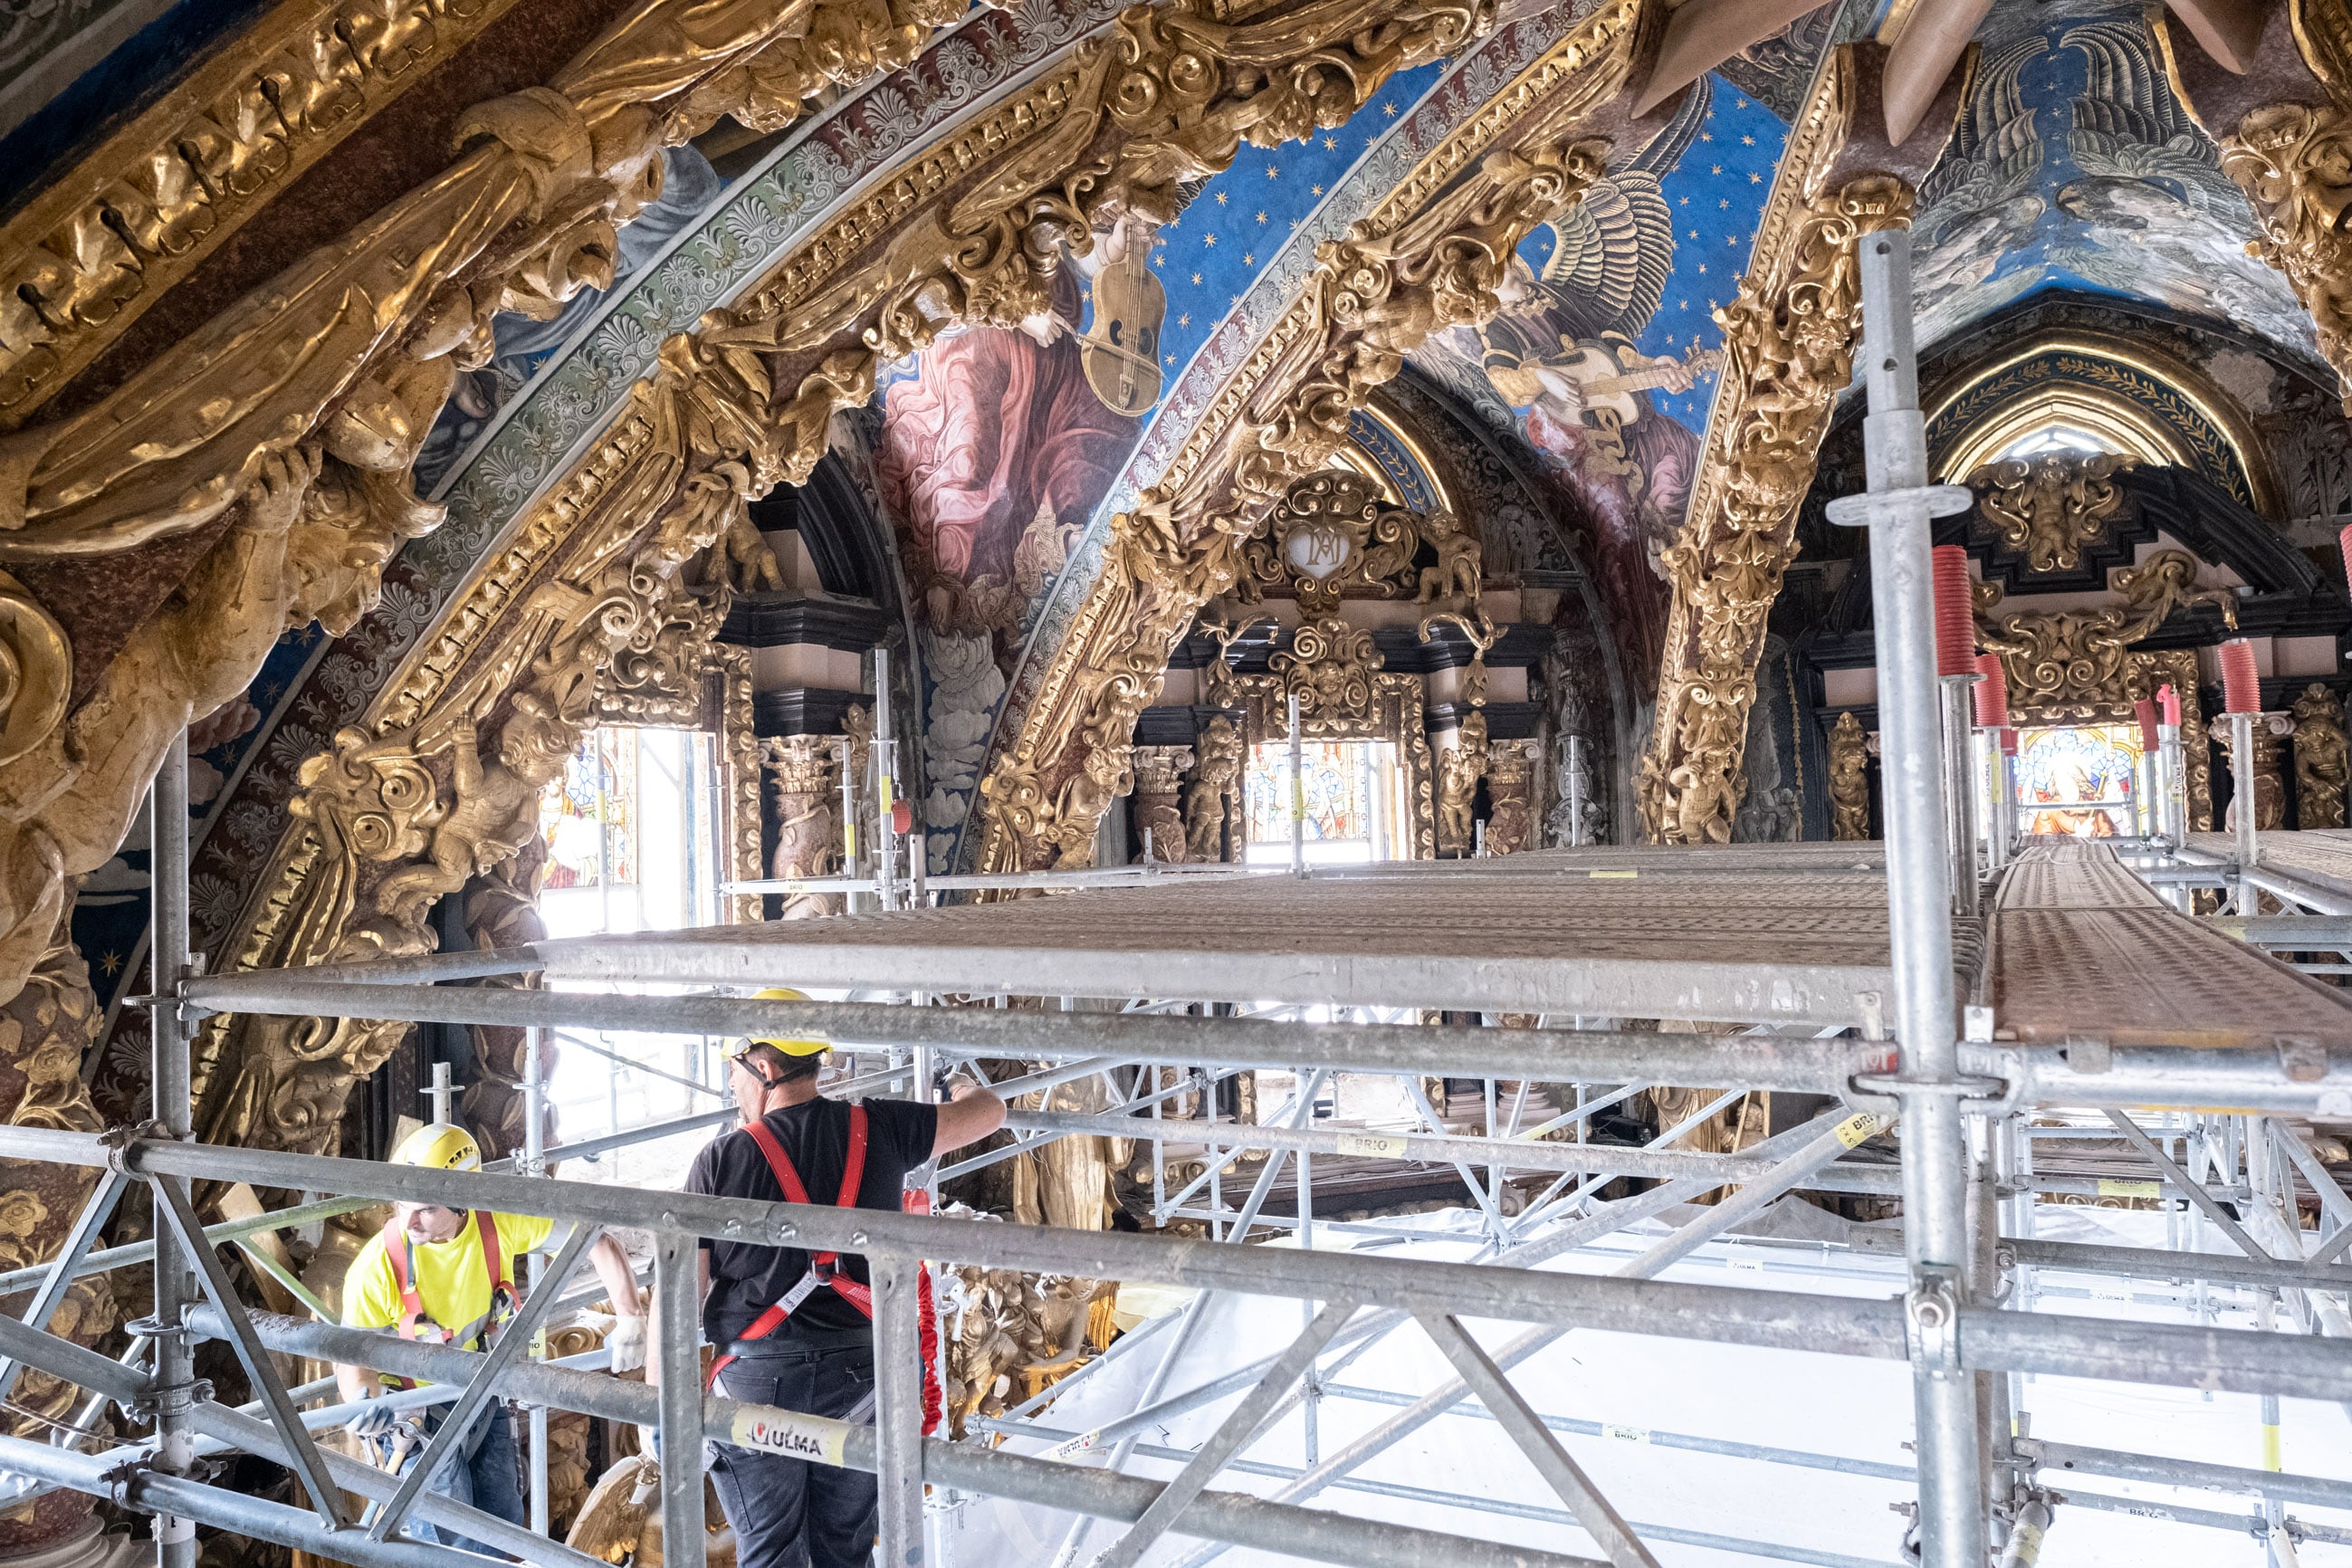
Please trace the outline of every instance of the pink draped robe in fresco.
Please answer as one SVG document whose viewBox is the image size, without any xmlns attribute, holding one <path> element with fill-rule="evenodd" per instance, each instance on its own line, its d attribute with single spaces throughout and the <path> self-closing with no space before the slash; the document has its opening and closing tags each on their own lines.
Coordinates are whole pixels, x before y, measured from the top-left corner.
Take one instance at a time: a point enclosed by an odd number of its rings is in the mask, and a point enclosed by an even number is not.
<svg viewBox="0 0 2352 1568">
<path fill-rule="evenodd" d="M 1139 421 L 1110 412 L 1087 384 L 1076 340 L 1066 331 L 1045 347 L 1020 331 L 978 326 L 943 340 L 922 352 L 916 378 L 893 385 L 887 395 L 876 476 L 885 501 L 908 531 L 908 563 L 915 592 L 942 630 L 1011 630 L 1019 624 L 1022 595 L 1013 594 L 1016 550 L 1046 503 L 1063 531 L 1084 525 L 1102 500 L 1137 439 Z"/>
</svg>

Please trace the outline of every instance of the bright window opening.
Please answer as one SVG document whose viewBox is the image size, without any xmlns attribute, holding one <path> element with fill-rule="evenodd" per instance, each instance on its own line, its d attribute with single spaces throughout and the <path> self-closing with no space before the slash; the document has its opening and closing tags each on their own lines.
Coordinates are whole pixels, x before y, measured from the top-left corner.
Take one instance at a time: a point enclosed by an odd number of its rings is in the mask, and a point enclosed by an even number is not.
<svg viewBox="0 0 2352 1568">
<path fill-rule="evenodd" d="M 2136 724 L 2021 729 L 2017 763 L 2017 792 L 2022 830 L 2028 834 L 2103 838 L 2133 836 L 2137 831 L 2138 763 L 2141 753 L 2140 735 Z"/>
<path fill-rule="evenodd" d="M 1299 788 L 1294 793 L 1287 741 L 1271 741 L 1252 747 L 1244 780 L 1247 827 L 1246 861 L 1255 864 L 1283 863 L 1290 855 L 1294 811 L 1303 816 L 1305 858 L 1313 864 L 1363 863 L 1407 857 L 1405 825 L 1411 821 L 1393 743 L 1371 741 L 1327 741 L 1304 742 Z"/>
<path fill-rule="evenodd" d="M 538 909 L 551 938 L 681 929 L 720 921 L 719 885 L 724 823 L 712 736 L 699 731 L 610 726 L 589 731 L 541 799 L 541 828 L 548 857 Z M 573 1142 L 718 1109 L 724 1088 L 724 1041 L 601 1030 L 551 1030 L 556 1062 L 549 1084 L 562 1142 Z M 675 1186 L 711 1131 L 707 1127 L 562 1163 L 568 1178 Z"/>
<path fill-rule="evenodd" d="M 2020 437 L 1996 454 L 1996 460 L 2022 459 L 2048 454 L 2084 456 L 2116 452 L 2119 449 L 2112 443 L 2089 431 L 2072 425 L 2054 423 L 2041 426 Z"/>
</svg>

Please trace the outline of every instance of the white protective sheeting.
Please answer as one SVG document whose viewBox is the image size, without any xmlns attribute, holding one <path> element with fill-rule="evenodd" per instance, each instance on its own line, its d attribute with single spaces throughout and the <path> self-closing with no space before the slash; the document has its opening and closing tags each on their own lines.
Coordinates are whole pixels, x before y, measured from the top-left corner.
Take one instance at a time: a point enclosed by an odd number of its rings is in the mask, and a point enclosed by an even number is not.
<svg viewBox="0 0 2352 1568">
<path fill-rule="evenodd" d="M 1908 1468 L 1913 1403 L 1906 1364 L 1579 1331 L 1522 1364 L 1514 1381 L 1543 1415 L 1606 1425 L 1611 1435 L 1562 1434 L 1570 1452 L 1667 1568 L 1780 1562 L 1898 1568 L 1910 1483 L 1883 1472 Z M 1582 1530 L 1530 1513 L 1560 1506 L 1495 1424 L 1473 1404 L 1435 1423 L 1361 1468 L 1361 1480 L 1429 1496 L 1334 1487 L 1315 1502 L 1349 1514 L 1598 1556 Z M 2260 1468 L 2263 1441 L 2257 1397 L 2064 1379 L 2024 1383 L 2032 1434 L 2048 1440 Z M 2264 1568 L 2267 1551 L 2252 1535 L 2158 1519 L 2167 1504 L 2250 1520 L 2260 1504 L 2243 1496 L 2045 1473 L 2044 1485 L 2115 1499 L 2138 1514 L 2061 1505 L 2042 1559 L 2044 1568 L 2146 1568 L 2151 1564 Z M 1837 1242 L 1847 1222 L 1787 1199 L 1753 1228 L 1785 1238 L 1822 1238 L 1819 1249 L 1733 1242 L 1708 1246 L 1665 1277 L 1881 1298 L 1900 1294 L 1900 1258 L 1859 1254 Z M 1328 1383 L 1372 1390 L 1395 1404 L 1328 1395 L 1315 1412 L 1317 1455 L 1328 1457 L 1450 1377 L 1452 1369 L 1417 1326 L 1406 1325 L 1335 1372 L 1344 1351 L 1322 1358 Z M 940 1544 L 950 1568 L 1048 1568 L 1076 1516 L 1000 1500 L 972 1499 L 942 1515 Z M 1307 1319 L 1306 1304 L 1263 1298 L 1214 1299 L 1164 1386 L 1171 1395 L 1280 1352 Z M 1040 1415 L 1042 1426 L 1088 1433 L 1135 1410 L 1173 1334 L 1172 1325 L 1138 1337 Z M 2042 1310 L 2174 1322 L 2198 1321 L 2192 1289 L 2044 1273 Z M 1454 1211 L 1379 1222 L 1396 1239 L 1320 1225 L 1318 1248 L 1377 1247 L 1386 1255 L 1467 1261 L 1477 1250 L 1477 1215 Z M 2352 1421 L 2334 1404 L 2284 1400 L 2284 1466 L 2297 1474 L 2352 1479 Z M 2162 1247 L 2164 1215 L 2042 1205 L 2036 1233 L 2046 1239 Z M 1863 1461 L 1878 1475 L 1719 1455 L 1675 1446 L 1673 1434 Z M 1307 1462 L 1307 1420 L 1296 1409 L 1242 1457 L 1244 1463 L 1297 1468 Z M 1601 1274 L 1622 1264 L 1664 1231 L 1654 1221 L 1548 1267 Z M 1146 1434 L 1146 1447 L 1195 1447 L 1243 1395 L 1238 1393 Z M 2214 1291 L 2220 1326 L 2252 1328 L 2251 1297 Z M 1229 1468 L 1214 1486 L 1270 1496 L 1282 1479 Z M 1171 1568 L 1203 1549 L 1198 1541 L 1170 1535 L 1144 1561 Z M 2305 1542 L 2305 1568 L 2352 1566 L 2352 1547 Z M 1085 1564 L 1122 1528 L 1098 1521 L 1066 1563 Z M 1523 1325 L 1477 1321 L 1472 1330 L 1491 1349 L 1517 1335 Z M 2289 1512 L 2315 1523 L 2352 1529 L 2352 1515 L 2295 1505 Z M 1165 1479 L 1180 1463 L 1138 1452 L 1130 1470 Z M 1216 1559 L 1228 1568 L 1285 1560 L 1235 1549 Z M 1050 1443 L 1015 1438 L 1008 1450 L 1039 1454 Z M 1072 1462 L 1103 1464 L 1100 1450 Z"/>
</svg>

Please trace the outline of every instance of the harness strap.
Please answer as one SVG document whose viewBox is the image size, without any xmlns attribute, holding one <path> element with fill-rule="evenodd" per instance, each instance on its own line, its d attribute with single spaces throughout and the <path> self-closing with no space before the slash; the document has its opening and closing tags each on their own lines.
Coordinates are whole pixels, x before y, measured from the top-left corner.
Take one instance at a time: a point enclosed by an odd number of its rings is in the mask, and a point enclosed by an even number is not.
<svg viewBox="0 0 2352 1568">
<path fill-rule="evenodd" d="M 798 1307 L 821 1285 L 827 1286 L 869 1320 L 872 1316 L 871 1289 L 837 1270 L 838 1252 L 828 1250 L 813 1254 L 811 1269 L 786 1295 L 767 1308 L 739 1337 L 738 1342 L 762 1340 L 781 1328 Z M 812 1201 L 787 1152 L 762 1118 L 746 1128 L 761 1152 L 787 1201 L 804 1205 Z M 868 1141 L 868 1118 L 863 1104 L 850 1107 L 851 1123 L 843 1182 L 834 1206 L 846 1208 L 857 1207 Z M 716 1356 L 706 1378 L 706 1389 L 713 1387 L 720 1372 L 737 1357 L 723 1352 Z"/>
</svg>

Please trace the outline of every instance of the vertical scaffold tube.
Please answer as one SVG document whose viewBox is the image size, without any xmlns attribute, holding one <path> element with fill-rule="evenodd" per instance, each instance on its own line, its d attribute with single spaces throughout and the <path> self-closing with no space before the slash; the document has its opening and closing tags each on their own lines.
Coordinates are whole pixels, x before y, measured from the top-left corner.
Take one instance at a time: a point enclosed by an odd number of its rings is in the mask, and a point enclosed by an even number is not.
<svg viewBox="0 0 2352 1568">
<path fill-rule="evenodd" d="M 660 1500 L 664 1568 L 704 1568 L 707 1548 L 702 1449 L 703 1415 L 699 1340 L 700 1298 L 697 1237 L 666 1229 L 656 1237 L 655 1279 L 655 1352 L 660 1385 Z"/>
<path fill-rule="evenodd" d="M 922 1464 L 923 1386 L 918 1295 L 920 1265 L 906 1258 L 870 1258 L 875 1332 L 880 1568 L 921 1568 L 925 1556 Z"/>
<path fill-rule="evenodd" d="M 1832 521 L 1869 525 L 1880 711 L 1894 1003 L 1898 1041 L 1905 1237 L 1911 1278 L 1906 1310 L 1915 1381 L 1920 1533 L 1926 1568 L 1980 1568 L 1988 1553 L 1975 1380 L 1960 1368 L 1956 1335 L 1969 1259 L 1969 1152 L 1958 1100 L 1943 722 L 1936 639 L 1930 517 L 1966 507 L 1966 490 L 1927 485 L 1924 426 L 1917 406 L 1908 233 L 1889 229 L 1859 238 L 1870 412 L 1864 425 L 1868 493 L 1832 502 Z"/>
<path fill-rule="evenodd" d="M 184 730 L 169 743 L 156 772 L 151 800 L 152 880 L 153 901 L 152 1047 L 152 1114 L 168 1137 L 184 1140 L 193 1138 L 189 1033 L 176 998 L 189 962 L 188 754 Z M 184 1250 L 168 1226 L 157 1224 L 154 1241 L 156 1468 L 183 1476 L 194 1469 L 192 1347 L 182 1328 L 185 1310 L 197 1297 Z M 194 1568 L 197 1546 L 194 1521 L 158 1513 L 153 1524 L 158 1568 Z"/>
</svg>

